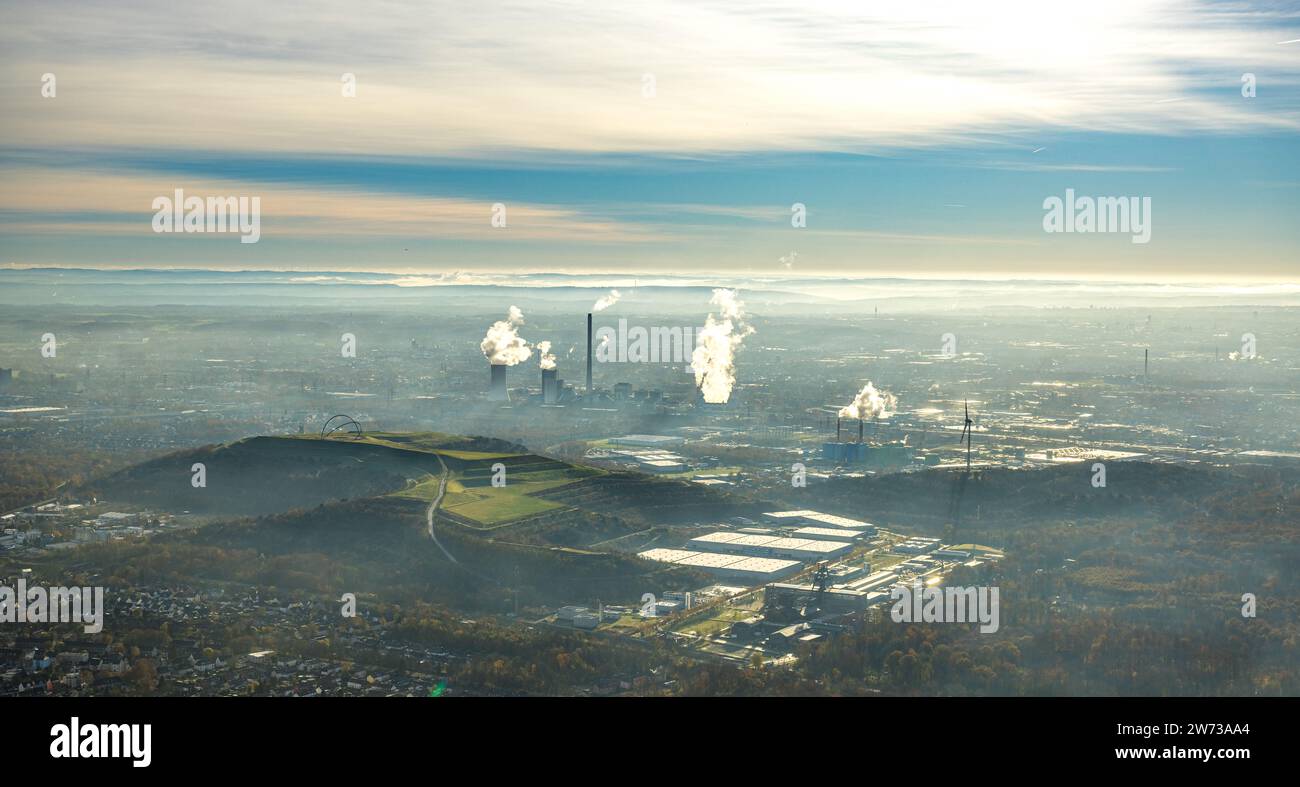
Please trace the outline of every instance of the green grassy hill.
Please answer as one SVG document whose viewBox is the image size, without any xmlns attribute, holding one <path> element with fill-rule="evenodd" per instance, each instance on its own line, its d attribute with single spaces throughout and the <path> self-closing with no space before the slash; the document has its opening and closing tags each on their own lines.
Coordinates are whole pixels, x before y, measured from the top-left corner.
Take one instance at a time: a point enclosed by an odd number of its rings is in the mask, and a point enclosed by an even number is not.
<svg viewBox="0 0 1300 787">
<path fill-rule="evenodd" d="M 551 605 L 638 596 L 648 588 L 694 586 L 708 581 L 704 575 L 618 553 L 580 548 L 587 539 L 580 535 L 554 539 L 520 538 L 510 527 L 548 514 L 544 527 L 579 532 L 591 515 L 573 507 L 559 492 L 598 480 L 605 471 L 540 457 L 505 441 L 430 433 L 400 434 L 373 433 L 358 438 L 305 436 L 259 437 L 167 455 L 90 482 L 77 492 L 126 506 L 201 513 L 213 521 L 203 527 L 157 537 L 150 541 L 87 547 L 78 557 L 81 562 L 104 560 L 106 572 L 128 572 L 134 579 L 242 581 L 327 592 L 339 585 L 381 591 L 389 598 L 435 599 L 458 608 L 497 610 L 517 597 L 522 604 Z M 429 540 L 426 513 L 438 490 L 445 466 L 449 480 L 436 525 L 441 549 Z M 206 466 L 207 487 L 193 488 L 190 469 L 196 461 Z M 505 468 L 505 486 L 491 484 L 497 464 Z"/>
<path fill-rule="evenodd" d="M 533 497 L 534 493 L 549 490 L 602 474 L 599 470 L 564 463 L 527 453 L 524 448 L 498 440 L 431 433 L 372 433 L 358 437 L 339 435 L 328 438 L 304 435 L 255 437 L 228 444 L 174 453 L 90 482 L 79 491 L 105 500 L 215 516 L 254 516 L 352 499 L 361 499 L 389 494 L 429 502 L 436 494 L 444 464 L 451 476 L 443 508 L 468 524 L 495 526 L 543 512 L 565 508 L 564 502 Z M 206 487 L 196 488 L 191 482 L 196 462 L 205 466 Z M 505 487 L 492 486 L 493 466 L 499 463 L 505 467 Z"/>
</svg>

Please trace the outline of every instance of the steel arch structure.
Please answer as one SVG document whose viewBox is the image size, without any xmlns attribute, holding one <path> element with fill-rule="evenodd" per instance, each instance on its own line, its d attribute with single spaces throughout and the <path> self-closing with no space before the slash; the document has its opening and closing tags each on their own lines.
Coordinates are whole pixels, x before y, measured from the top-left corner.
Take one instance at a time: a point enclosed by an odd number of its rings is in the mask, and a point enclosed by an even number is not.
<svg viewBox="0 0 1300 787">
<path fill-rule="evenodd" d="M 349 415 L 337 414 L 330 417 L 321 428 L 320 438 L 327 438 L 342 430 L 353 439 L 358 439 L 363 435 L 363 431 L 359 423 Z"/>
</svg>

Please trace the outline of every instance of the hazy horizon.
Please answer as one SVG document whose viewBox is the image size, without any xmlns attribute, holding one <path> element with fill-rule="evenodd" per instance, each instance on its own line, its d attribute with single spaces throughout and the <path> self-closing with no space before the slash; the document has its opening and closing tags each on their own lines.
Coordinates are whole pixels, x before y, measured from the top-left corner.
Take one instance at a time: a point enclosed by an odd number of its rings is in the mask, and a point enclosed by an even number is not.
<svg viewBox="0 0 1300 787">
<path fill-rule="evenodd" d="M 124 273 L 173 272 L 244 274 L 346 274 L 403 277 L 390 283 L 400 286 L 439 286 L 513 277 L 540 276 L 575 277 L 603 277 L 601 281 L 625 280 L 629 282 L 657 277 L 717 281 L 738 277 L 777 282 L 811 279 L 856 281 L 898 280 L 913 281 L 966 281 L 1020 283 L 1048 282 L 1130 286 L 1144 284 L 1165 287 L 1185 285 L 1220 285 L 1227 290 L 1280 285 L 1287 291 L 1300 291 L 1299 277 L 1288 274 L 1250 278 L 1222 276 L 1157 277 L 1150 274 L 1053 275 L 1005 271 L 931 272 L 881 269 L 871 272 L 856 273 L 832 270 L 808 269 L 799 272 L 759 271 L 749 268 L 703 277 L 692 269 L 632 269 L 598 268 L 582 269 L 513 267 L 509 273 L 495 273 L 491 267 L 438 268 L 416 267 L 349 267 L 345 266 L 227 267 L 208 265 L 159 265 L 29 264 L 11 263 L 0 264 L 0 271 L 95 271 Z"/>
</svg>

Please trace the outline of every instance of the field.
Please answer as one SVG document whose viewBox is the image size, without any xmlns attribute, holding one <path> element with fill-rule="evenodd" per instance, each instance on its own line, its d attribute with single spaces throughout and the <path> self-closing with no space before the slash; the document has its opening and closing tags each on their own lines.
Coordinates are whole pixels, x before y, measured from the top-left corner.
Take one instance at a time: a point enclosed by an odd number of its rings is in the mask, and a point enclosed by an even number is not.
<svg viewBox="0 0 1300 787">
<path fill-rule="evenodd" d="M 489 489 L 448 495 L 443 505 L 447 511 L 487 526 L 497 525 L 551 510 L 563 508 L 560 504 L 527 495 L 519 491 L 507 488 Z"/>
<path fill-rule="evenodd" d="M 549 490 L 601 474 L 599 470 L 567 464 L 528 454 L 500 453 L 439 449 L 429 448 L 430 452 L 455 461 L 448 462 L 451 474 L 441 508 L 447 512 L 485 527 L 494 527 L 545 512 L 566 508 L 565 503 L 533 496 L 538 492 Z M 439 485 L 439 475 L 427 474 L 393 495 L 429 501 L 436 496 Z M 493 466 L 499 463 L 504 467 L 504 486 L 493 486 Z"/>
<path fill-rule="evenodd" d="M 744 620 L 757 614 L 761 604 L 752 609 L 733 607 L 725 605 L 721 605 L 714 610 L 709 615 L 702 617 L 689 618 L 684 622 L 673 627 L 673 630 L 679 633 L 703 637 L 716 635 L 737 621 Z"/>
</svg>

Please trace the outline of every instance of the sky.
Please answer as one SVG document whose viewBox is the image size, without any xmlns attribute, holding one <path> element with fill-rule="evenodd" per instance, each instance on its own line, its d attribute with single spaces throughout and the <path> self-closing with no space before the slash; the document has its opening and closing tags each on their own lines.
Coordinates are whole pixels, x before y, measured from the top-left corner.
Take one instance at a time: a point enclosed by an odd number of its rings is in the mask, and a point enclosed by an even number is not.
<svg viewBox="0 0 1300 787">
<path fill-rule="evenodd" d="M 602 271 L 882 276 L 1249 281 L 1300 281 L 1300 3 L 1204 2 L 799 2 L 314 3 L 303 10 L 250 1 L 189 6 L 145 0 L 131 3 L 3 3 L 0 63 L 0 265 L 431 272 Z M 242 244 L 236 234 L 156 232 L 154 200 L 179 190 L 191 197 L 259 197 L 259 241 Z M 1045 199 L 1076 196 L 1150 198 L 1150 241 L 1134 244 L 1133 233 L 1056 233 L 1044 231 Z"/>
</svg>

